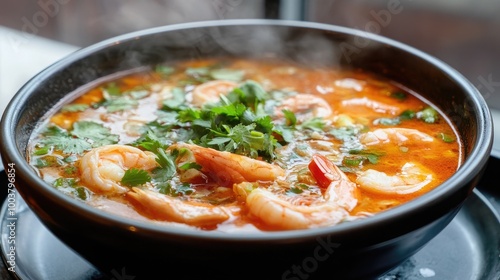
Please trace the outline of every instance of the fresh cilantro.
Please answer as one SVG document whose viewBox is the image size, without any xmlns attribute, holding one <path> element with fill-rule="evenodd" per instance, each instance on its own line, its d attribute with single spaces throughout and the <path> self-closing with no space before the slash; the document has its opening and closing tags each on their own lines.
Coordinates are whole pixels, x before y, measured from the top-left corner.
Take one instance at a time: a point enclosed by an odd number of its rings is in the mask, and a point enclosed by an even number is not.
<svg viewBox="0 0 500 280">
<path fill-rule="evenodd" d="M 183 164 L 179 166 L 180 171 L 181 170 L 185 170 L 192 169 L 201 170 L 202 166 L 198 164 L 195 162 L 189 162 L 184 164 Z"/>
<path fill-rule="evenodd" d="M 379 118 L 375 120 L 374 119 L 374 124 L 379 124 L 388 126 L 392 126 L 397 125 L 401 123 L 401 119 L 398 117 L 394 117 L 396 118 Z"/>
<path fill-rule="evenodd" d="M 146 97 L 151 93 L 148 90 L 144 89 L 135 89 L 137 90 L 128 91 L 126 94 L 130 96 L 133 99 L 138 100 Z"/>
<path fill-rule="evenodd" d="M 175 69 L 173 67 L 162 65 L 157 65 L 156 67 L 155 65 L 154 72 L 155 72 L 161 75 L 161 76 L 166 77 L 174 73 Z"/>
<path fill-rule="evenodd" d="M 73 129 L 71 133 L 72 135 L 77 137 L 81 139 L 88 139 L 92 142 L 92 147 L 97 147 L 105 145 L 113 144 L 117 143 L 119 139 L 118 135 L 111 134 L 110 129 L 106 128 L 101 124 L 95 122 L 89 121 L 80 121 L 73 124 Z"/>
<path fill-rule="evenodd" d="M 346 140 L 351 138 L 355 136 L 359 133 L 359 129 L 352 127 L 339 127 L 341 128 L 337 128 L 330 130 L 330 134 L 331 134 L 337 139 L 345 141 Z"/>
<path fill-rule="evenodd" d="M 392 92 L 390 95 L 390 97 L 400 100 L 404 100 L 407 99 L 407 94 L 403 92 L 398 91 L 396 92 Z"/>
<path fill-rule="evenodd" d="M 53 182 L 53 186 L 58 189 L 67 194 L 69 194 L 78 198 L 82 200 L 87 200 L 87 199 L 90 195 L 89 191 L 85 188 L 77 185 L 77 180 L 74 178 L 66 178 L 60 177 Z"/>
<path fill-rule="evenodd" d="M 185 70 L 185 74 L 189 76 L 198 77 L 207 76 L 210 72 L 210 68 L 206 67 L 190 67 Z"/>
<path fill-rule="evenodd" d="M 69 163 L 76 162 L 78 159 L 79 158 L 75 155 L 70 155 L 64 158 L 64 162 Z"/>
<path fill-rule="evenodd" d="M 124 93 L 116 83 L 110 83 L 102 88 L 103 92 L 104 99 L 97 103 L 92 104 L 92 108 L 105 107 L 109 113 L 112 113 L 122 111 L 134 108 L 139 104 L 138 99 L 142 99 L 150 94 L 150 91 L 148 90 L 148 86 L 143 86 L 137 87 L 132 90 L 126 91 Z"/>
<path fill-rule="evenodd" d="M 297 119 L 295 115 L 292 111 L 288 110 L 284 110 L 282 111 L 286 120 L 286 123 L 284 123 L 288 126 L 294 127 L 296 124 L 297 123 Z"/>
<path fill-rule="evenodd" d="M 263 108 L 258 108 L 264 105 L 264 101 L 270 98 L 269 94 L 268 94 L 260 84 L 252 80 L 246 80 L 243 84 L 236 88 L 231 92 L 227 96 L 228 100 L 234 103 L 240 103 L 250 108 L 257 113 L 264 113 L 259 111 L 259 109 L 263 111 Z"/>
<path fill-rule="evenodd" d="M 116 96 L 120 94 L 121 91 L 117 84 L 113 82 L 112 83 L 108 83 L 104 88 L 103 86 L 103 91 L 107 94 L 112 96 Z"/>
<path fill-rule="evenodd" d="M 300 128 L 305 129 L 310 129 L 316 131 L 322 131 L 325 126 L 325 123 L 323 119 L 319 117 L 315 117 L 310 119 L 309 119 L 302 122 L 299 126 Z"/>
<path fill-rule="evenodd" d="M 36 161 L 34 165 L 38 168 L 49 167 L 61 166 L 65 164 L 64 163 L 59 157 L 51 155 L 46 155 L 42 157 L 36 159 Z"/>
<path fill-rule="evenodd" d="M 48 136 L 40 140 L 41 144 L 49 146 L 53 146 L 53 148 L 67 154 L 80 154 L 87 150 L 90 150 L 92 147 L 92 145 L 84 139 L 76 138 L 73 137 L 69 135 L 55 136 Z"/>
<path fill-rule="evenodd" d="M 439 117 L 438 116 L 438 112 L 434 109 L 430 107 L 426 107 L 421 111 L 417 112 L 416 117 L 417 115 L 417 118 L 422 120 L 427 123 L 434 123 L 438 122 Z"/>
<path fill-rule="evenodd" d="M 220 101 L 217 103 L 208 105 L 198 109 L 190 108 L 181 109 L 178 113 L 179 126 L 187 127 L 189 123 L 189 130 L 192 134 L 190 140 L 199 145 L 249 156 L 254 158 L 258 157 L 262 157 L 268 160 L 275 158 L 274 150 L 279 144 L 274 135 L 284 134 L 279 127 L 275 126 L 270 116 L 264 113 L 263 109 L 266 101 L 269 96 L 265 90 L 255 81 L 246 81 L 239 87 L 235 89 L 226 96 L 221 96 Z M 183 129 L 180 129 L 175 132 L 182 133 Z M 290 140 L 291 136 L 285 139 Z"/>
<path fill-rule="evenodd" d="M 167 99 L 163 101 L 163 106 L 164 106 L 163 110 L 173 110 L 177 111 L 183 108 L 185 106 L 181 106 L 184 104 L 185 100 L 185 92 L 180 88 L 173 88 L 171 92 L 173 97 L 171 99 Z"/>
<path fill-rule="evenodd" d="M 45 137 L 40 140 L 40 143 L 46 147 L 53 147 L 55 149 L 67 154 L 80 154 L 87 150 L 90 150 L 91 148 L 109 144 L 113 144 L 118 142 L 118 136 L 110 133 L 109 129 L 105 128 L 100 124 L 89 121 L 82 121 L 73 123 L 73 129 L 69 132 L 57 126 L 50 126 L 41 134 Z"/>
<path fill-rule="evenodd" d="M 64 168 L 64 173 L 67 175 L 75 175 L 77 173 L 78 169 L 76 166 L 72 165 L 68 166 Z"/>
<path fill-rule="evenodd" d="M 55 125 L 54 125 L 47 127 L 42 133 L 42 135 L 47 136 L 66 136 L 68 135 L 67 131 L 60 127 Z"/>
<path fill-rule="evenodd" d="M 399 117 L 403 120 L 408 120 L 412 119 L 416 117 L 416 113 L 412 110 L 406 110 L 402 112 Z"/>
<path fill-rule="evenodd" d="M 153 170 L 151 176 L 151 180 L 157 189 L 161 191 L 170 188 L 170 181 L 176 173 L 176 168 L 174 163 L 177 154 L 175 153 L 170 154 L 166 152 L 167 146 L 165 143 L 161 142 L 159 138 L 151 131 L 149 131 L 143 135 L 131 145 L 136 146 L 154 153 L 156 156 L 156 161 L 160 166 Z"/>
<path fill-rule="evenodd" d="M 342 161 L 344 165 L 351 166 L 355 167 L 360 165 L 364 160 L 369 159 L 366 157 L 360 156 L 362 157 L 354 156 L 347 156 L 349 157 L 344 157 Z"/>
<path fill-rule="evenodd" d="M 151 178 L 147 171 L 139 169 L 133 168 L 126 170 L 124 175 L 121 180 L 121 183 L 126 186 L 130 187 L 144 184 L 152 180 L 151 179 Z"/>
<path fill-rule="evenodd" d="M 243 70 L 239 70 L 227 69 L 223 68 L 221 69 L 217 69 L 211 70 L 209 74 L 213 79 L 218 80 L 228 80 L 238 82 L 242 80 L 244 76 L 245 72 Z"/>
<path fill-rule="evenodd" d="M 390 125 L 397 125 L 401 123 L 403 121 L 410 120 L 416 117 L 418 115 L 412 110 L 404 110 L 399 116 L 392 118 L 380 118 L 375 120 L 374 122 L 375 124 Z"/>
<path fill-rule="evenodd" d="M 176 186 L 176 194 L 173 195 L 176 195 L 180 194 L 185 195 L 189 195 L 193 193 L 194 191 L 190 184 L 184 183 L 186 184 L 181 184 Z"/>
<path fill-rule="evenodd" d="M 251 157 L 256 158 L 258 155 L 258 151 L 265 151 L 266 136 L 268 137 L 272 137 L 261 132 L 254 130 L 256 125 L 257 124 L 251 124 L 246 126 L 239 124 L 231 128 L 226 125 L 223 126 L 227 133 L 213 131 L 217 136 L 207 143 L 210 145 L 217 145 L 221 146 L 224 144 L 223 150 L 240 154 L 248 155 Z"/>
<path fill-rule="evenodd" d="M 156 122 L 162 125 L 168 124 L 169 125 L 178 125 L 178 123 L 177 119 L 179 115 L 179 112 L 165 111 L 160 110 L 156 112 L 157 118 L 154 122 Z"/>
<path fill-rule="evenodd" d="M 54 187 L 59 188 L 74 187 L 76 184 L 76 180 L 73 178 L 68 178 L 60 177 L 56 179 L 53 184 Z"/>
<path fill-rule="evenodd" d="M 217 115 L 224 115 L 228 117 L 235 117 L 232 119 L 237 120 L 244 115 L 242 114 L 247 110 L 246 106 L 240 103 L 232 103 L 227 105 L 214 107 L 210 111 Z"/>
<path fill-rule="evenodd" d="M 281 125 L 275 125 L 273 132 L 277 135 L 282 137 L 282 141 L 279 142 L 283 142 L 289 143 L 293 141 L 294 139 L 294 127 L 285 126 Z"/>
<path fill-rule="evenodd" d="M 134 108 L 138 105 L 138 101 L 134 99 L 132 99 L 128 96 L 120 96 L 122 97 L 107 100 L 102 104 L 108 109 L 106 110 L 110 113 L 115 113 L 113 112 L 123 111 Z"/>
<path fill-rule="evenodd" d="M 444 133 L 440 132 L 442 133 L 438 133 L 437 137 L 443 141 L 447 143 L 453 143 L 455 141 L 455 137 L 452 136 L 448 134 Z"/>
<path fill-rule="evenodd" d="M 243 80 L 245 73 L 243 70 L 239 70 L 224 68 L 219 64 L 209 65 L 211 66 L 201 67 L 187 67 L 184 73 L 192 79 L 190 80 L 183 81 L 184 84 L 192 84 L 201 83 L 212 80 L 228 80 L 230 81 L 239 82 Z"/>
<path fill-rule="evenodd" d="M 304 191 L 309 189 L 309 186 L 305 184 L 299 183 L 289 188 L 287 191 L 288 194 L 300 194 L 304 192 Z"/>
<path fill-rule="evenodd" d="M 356 155 L 357 156 L 353 158 L 355 158 L 362 161 L 366 160 L 372 164 L 374 164 L 378 163 L 380 156 L 382 156 L 382 154 L 377 152 L 370 152 L 359 150 L 351 150 L 348 152 L 352 155 Z"/>
<path fill-rule="evenodd" d="M 86 104 L 80 104 L 76 103 L 74 104 L 70 104 L 66 105 L 61 108 L 61 112 L 80 112 L 86 110 L 90 106 Z"/>
<path fill-rule="evenodd" d="M 45 146 L 43 147 L 39 147 L 32 153 L 35 155 L 44 155 L 48 154 L 49 150 L 50 150 L 49 147 Z"/>
</svg>

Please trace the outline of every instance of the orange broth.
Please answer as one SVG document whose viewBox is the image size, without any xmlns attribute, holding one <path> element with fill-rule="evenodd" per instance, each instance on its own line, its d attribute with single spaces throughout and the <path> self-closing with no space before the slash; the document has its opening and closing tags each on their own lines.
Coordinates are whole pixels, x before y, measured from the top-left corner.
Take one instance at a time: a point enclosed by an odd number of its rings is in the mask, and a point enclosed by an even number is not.
<svg viewBox="0 0 500 280">
<path fill-rule="evenodd" d="M 244 197 L 256 189 L 268 190 L 284 201 L 286 206 L 300 213 L 307 220 L 309 214 L 302 213 L 305 208 L 330 203 L 344 213 L 340 220 L 328 222 L 330 213 L 320 213 L 326 221 L 317 223 L 313 221 L 309 227 L 329 226 L 371 216 L 411 200 L 437 187 L 455 173 L 462 161 L 462 146 L 457 133 L 445 115 L 415 92 L 382 77 L 360 71 L 332 69 L 310 68 L 282 61 L 239 59 L 211 59 L 164 64 L 109 79 L 90 86 L 75 99 L 49 118 L 30 143 L 29 160 L 33 167 L 46 182 L 78 200 L 103 210 L 127 217 L 173 226 L 184 226 L 196 229 L 226 231 L 261 231 L 295 229 L 268 222 L 251 211 L 249 202 L 229 186 L 221 184 L 213 174 L 203 174 L 207 169 L 198 162 L 190 167 L 195 175 L 189 177 L 181 166 L 183 156 L 173 155 L 175 173 L 166 182 L 157 177 L 160 167 L 155 170 L 142 170 L 140 166 L 121 166 L 125 172 L 130 169 L 140 170 L 147 180 L 134 185 L 117 180 L 126 190 L 117 193 L 100 191 L 82 180 L 82 156 L 101 146 L 118 144 L 134 146 L 144 151 L 148 148 L 137 144 L 150 130 L 166 148 L 176 142 L 187 142 L 221 151 L 227 149 L 226 144 L 208 144 L 198 133 L 185 138 L 194 122 L 175 123 L 176 117 L 190 109 L 198 110 L 202 107 L 189 103 L 197 87 L 215 80 L 228 80 L 239 86 L 251 80 L 251 90 L 262 89 L 271 97 L 256 114 L 270 115 L 276 131 L 264 135 L 276 144 L 266 151 L 244 154 L 242 144 L 235 140 L 236 149 L 230 152 L 278 166 L 285 171 L 285 176 L 275 182 L 262 180 L 247 185 Z M 181 207 L 211 209 L 223 206 L 229 217 L 222 221 L 193 222 L 159 214 L 147 204 L 138 203 L 127 194 L 132 187 L 148 190 L 185 204 Z M 325 188 L 318 186 L 315 175 L 307 168 L 314 153 L 322 154 L 345 174 L 353 188 L 349 194 L 357 203 L 351 208 L 335 206 L 335 202 L 325 202 Z M 400 180 L 394 186 L 378 191 L 378 180 L 375 188 L 363 187 L 357 179 L 369 169 L 384 173 L 385 177 L 377 177 L 381 186 L 392 180 Z M 364 144 L 363 136 L 378 129 L 389 133 L 401 132 L 393 138 L 379 140 L 378 144 Z M 413 163 L 424 168 L 415 174 L 400 173 L 404 163 Z M 397 192 L 399 185 L 416 185 L 427 179 L 426 183 L 412 191 Z M 296 122 L 280 115 L 276 108 L 283 108 L 295 114 Z M 321 114 L 320 110 L 324 103 L 315 103 L 311 97 L 322 99 L 329 106 L 330 114 Z M 281 104 L 306 93 L 308 98 L 301 99 L 286 108 Z M 413 137 L 409 132 L 417 132 L 433 139 Z M 263 136 L 257 124 L 252 135 Z M 282 208 L 283 214 L 276 219 L 289 219 Z M 100 176 L 97 166 L 91 175 Z M 178 103 L 175 99 L 179 92 L 183 95 Z M 280 129 L 289 133 L 288 141 Z M 259 171 L 247 169 L 241 173 Z M 228 92 L 217 92 L 226 97 Z M 230 161 L 226 168 L 232 169 Z M 75 124 L 81 125 L 76 131 Z"/>
</svg>

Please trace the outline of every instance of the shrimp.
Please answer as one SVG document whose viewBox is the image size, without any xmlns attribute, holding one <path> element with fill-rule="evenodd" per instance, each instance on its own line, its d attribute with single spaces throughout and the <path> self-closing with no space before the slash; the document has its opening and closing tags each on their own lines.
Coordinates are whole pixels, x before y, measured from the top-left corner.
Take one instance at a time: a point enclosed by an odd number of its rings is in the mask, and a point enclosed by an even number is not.
<svg viewBox="0 0 500 280">
<path fill-rule="evenodd" d="M 119 183 L 123 177 L 127 169 L 136 168 L 146 170 L 150 170 L 158 166 L 153 153 L 141 150 L 131 146 L 115 144 L 116 145 L 107 145 L 96 148 L 85 154 L 82 158 L 79 164 L 79 168 L 82 182 L 91 190 L 97 193 L 106 194 L 120 194 L 129 191 L 128 187 L 123 186 Z"/>
<path fill-rule="evenodd" d="M 135 187 L 133 187 L 131 191 L 125 194 L 126 196 L 136 208 L 151 217 L 160 220 L 165 220 L 182 223 L 195 226 L 206 226 L 215 225 L 230 219 L 230 209 L 222 206 L 216 206 L 205 203 L 197 202 L 191 202 L 185 201 L 165 195 L 149 190 L 145 190 Z"/>
<path fill-rule="evenodd" d="M 227 152 L 223 152 L 212 149 L 190 144 L 174 144 L 168 149 L 180 149 L 184 148 L 191 151 L 197 164 L 202 166 L 201 172 L 209 176 L 219 184 L 225 187 L 232 187 L 234 183 L 263 181 L 272 181 L 285 174 L 285 171 L 279 166 L 244 156 Z"/>
<path fill-rule="evenodd" d="M 238 84 L 234 82 L 230 81 L 222 80 L 215 80 L 213 81 L 206 82 L 200 85 L 196 86 L 192 93 L 192 104 L 198 107 L 200 107 L 207 103 L 219 101 L 220 95 L 225 95 L 238 86 Z"/>
<path fill-rule="evenodd" d="M 261 188 L 250 189 L 247 183 L 235 184 L 233 188 L 240 200 L 244 198 L 249 212 L 267 225 L 282 229 L 305 229 L 338 224 L 349 217 L 349 212 L 357 205 L 356 192 L 356 184 L 350 181 L 348 178 L 335 164 L 331 173 L 336 175 L 334 179 L 327 188 L 323 196 L 323 201 L 308 205 L 307 203 L 297 204 L 301 201 L 294 196 L 294 203 L 288 201 L 267 189 Z"/>
<path fill-rule="evenodd" d="M 369 108 L 379 113 L 388 113 L 394 115 L 400 114 L 399 113 L 401 109 L 398 107 L 385 104 L 384 103 L 372 100 L 366 97 L 362 97 L 364 98 L 358 98 L 350 99 L 342 101 L 342 105 L 345 106 L 364 106 Z"/>
<path fill-rule="evenodd" d="M 401 145 L 409 140 L 419 142 L 433 142 L 434 138 L 427 134 L 419 131 L 415 129 L 401 128 L 383 128 L 368 132 L 360 136 L 360 143 L 367 145 L 373 145 L 391 143 Z"/>
<path fill-rule="evenodd" d="M 433 181 L 434 175 L 426 168 L 418 164 L 410 162 L 406 162 L 402 167 L 400 172 L 391 176 L 386 174 L 386 173 L 370 169 L 358 172 L 356 182 L 359 186 L 361 188 L 368 191 L 385 194 L 409 194 L 418 191 Z"/>
<path fill-rule="evenodd" d="M 332 110 L 330 106 L 323 98 L 310 94 L 299 94 L 286 98 L 280 105 L 275 108 L 274 113 L 277 118 L 285 116 L 282 111 L 287 110 L 291 111 L 298 115 L 299 119 L 304 120 L 311 118 L 318 117 L 327 117 L 332 114 Z"/>
</svg>

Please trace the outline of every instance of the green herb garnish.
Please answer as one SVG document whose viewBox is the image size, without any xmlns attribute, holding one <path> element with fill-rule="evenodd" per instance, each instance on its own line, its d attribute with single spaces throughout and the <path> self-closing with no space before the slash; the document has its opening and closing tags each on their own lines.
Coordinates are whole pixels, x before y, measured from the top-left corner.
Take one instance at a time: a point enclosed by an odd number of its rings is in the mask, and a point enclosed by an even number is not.
<svg viewBox="0 0 500 280">
<path fill-rule="evenodd" d="M 428 107 L 420 111 L 416 114 L 417 118 L 422 120 L 427 123 L 435 123 L 439 120 L 438 113 L 434 108 Z"/>
<path fill-rule="evenodd" d="M 126 186 L 130 187 L 144 184 L 150 181 L 152 179 L 151 178 L 147 171 L 139 169 L 133 168 L 127 170 L 121 180 L 121 183 Z"/>
</svg>

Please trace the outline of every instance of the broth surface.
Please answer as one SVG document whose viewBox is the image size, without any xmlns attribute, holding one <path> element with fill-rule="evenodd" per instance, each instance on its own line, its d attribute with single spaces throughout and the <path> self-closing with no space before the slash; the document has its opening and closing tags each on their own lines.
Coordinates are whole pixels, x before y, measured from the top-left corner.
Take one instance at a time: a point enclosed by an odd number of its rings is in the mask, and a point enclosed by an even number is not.
<svg viewBox="0 0 500 280">
<path fill-rule="evenodd" d="M 172 226 L 188 227 L 199 230 L 238 231 L 264 231 L 300 229 L 327 226 L 367 217 L 397 206 L 430 191 L 455 173 L 462 161 L 462 146 L 457 134 L 446 117 L 418 95 L 398 84 L 369 73 L 331 69 L 309 68 L 282 61 L 242 59 L 233 59 L 185 61 L 159 65 L 92 85 L 50 117 L 30 143 L 29 162 L 45 181 L 61 191 L 89 205 L 115 214 Z"/>
</svg>

